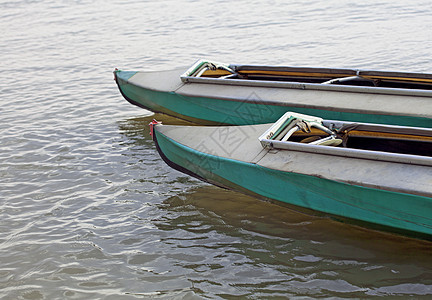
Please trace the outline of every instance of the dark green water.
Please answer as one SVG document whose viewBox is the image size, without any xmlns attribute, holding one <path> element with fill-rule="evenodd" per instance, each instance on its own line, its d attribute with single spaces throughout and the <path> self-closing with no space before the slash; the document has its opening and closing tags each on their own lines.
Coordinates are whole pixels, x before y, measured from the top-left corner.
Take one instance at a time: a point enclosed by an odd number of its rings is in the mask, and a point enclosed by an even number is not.
<svg viewBox="0 0 432 300">
<path fill-rule="evenodd" d="M 2 63 L 0 88 L 0 299 L 277 299 L 406 297 L 427 299 L 432 296 L 432 244 L 294 212 L 286 208 L 207 185 L 171 169 L 159 157 L 148 133 L 148 124 L 155 116 L 126 102 L 118 92 L 112 74 L 115 67 L 128 70 L 161 69 L 190 65 L 199 58 L 210 58 L 221 62 L 358 68 L 431 73 L 432 33 L 431 3 L 427 1 L 326 1 L 259 2 L 255 1 L 5 1 L 0 1 L 0 55 Z M 179 124 L 177 119 L 156 115 L 167 124 Z"/>
</svg>

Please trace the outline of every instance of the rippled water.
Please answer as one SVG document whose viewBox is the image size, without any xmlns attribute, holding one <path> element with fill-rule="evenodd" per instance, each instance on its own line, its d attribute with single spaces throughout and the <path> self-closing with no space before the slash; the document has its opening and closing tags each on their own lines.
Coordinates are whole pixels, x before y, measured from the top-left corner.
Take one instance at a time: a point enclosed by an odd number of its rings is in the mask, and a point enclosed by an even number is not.
<svg viewBox="0 0 432 300">
<path fill-rule="evenodd" d="M 154 115 L 131 105 L 121 97 L 113 80 L 112 72 L 115 67 L 131 70 L 160 69 L 189 65 L 201 57 L 231 63 L 274 64 L 431 72 L 432 34 L 431 1 L 266 1 L 114 1 L 0 1 L 0 56 L 2 64 L 0 80 L 0 299 L 125 299 L 129 298 L 196 299 L 274 298 L 305 297 L 367 298 L 377 296 L 430 297 L 432 293 L 432 244 L 297 213 L 282 207 L 207 185 L 171 169 L 161 161 L 148 134 L 147 125 Z M 176 119 L 158 115 L 167 124 L 180 123 Z"/>
</svg>

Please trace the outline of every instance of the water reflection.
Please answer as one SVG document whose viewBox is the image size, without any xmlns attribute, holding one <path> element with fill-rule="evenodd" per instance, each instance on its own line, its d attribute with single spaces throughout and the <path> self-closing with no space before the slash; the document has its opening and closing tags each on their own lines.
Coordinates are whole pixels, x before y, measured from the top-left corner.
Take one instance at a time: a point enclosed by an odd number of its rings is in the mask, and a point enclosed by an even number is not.
<svg viewBox="0 0 432 300">
<path fill-rule="evenodd" d="M 177 262 L 183 267 L 192 269 L 196 274 L 189 279 L 196 285 L 203 284 L 205 278 L 213 278 L 211 282 L 215 283 L 232 282 L 229 286 L 271 295 L 286 288 L 303 293 L 360 297 L 385 294 L 392 290 L 399 290 L 399 294 L 417 294 L 421 295 L 432 288 L 426 277 L 432 267 L 432 260 L 430 256 L 431 243 L 375 231 L 319 217 L 301 214 L 275 204 L 261 201 L 251 197 L 211 186 L 200 186 L 165 200 L 159 207 L 169 212 L 164 218 L 154 223 L 161 231 L 170 233 L 160 241 L 183 250 L 187 253 L 204 253 L 206 254 Z M 417 278 L 416 284 L 424 285 L 416 291 L 392 285 L 390 281 L 411 282 L 413 277 Z M 407 255 L 415 249 L 416 256 Z"/>
<path fill-rule="evenodd" d="M 197 180 L 174 170 L 164 163 L 157 152 L 149 132 L 149 123 L 154 119 L 163 122 L 163 124 L 170 124 L 189 125 L 192 123 L 161 114 L 150 114 L 142 116 L 126 119 L 118 122 L 119 131 L 122 136 L 122 139 L 119 144 L 126 149 L 122 154 L 127 160 L 127 164 L 131 165 L 130 173 L 129 175 L 133 181 L 132 185 L 134 186 L 135 191 L 140 191 L 145 184 L 147 193 L 150 189 L 154 195 L 172 195 L 176 193 L 181 192 L 192 185 L 202 184 Z"/>
<path fill-rule="evenodd" d="M 277 204 L 264 201 L 239 193 L 211 186 L 206 185 L 192 188 L 187 191 L 174 196 L 164 201 L 164 208 L 175 211 L 189 209 L 200 212 L 204 216 L 218 220 L 217 224 L 221 224 L 235 228 L 239 231 L 244 231 L 272 237 L 293 240 L 312 240 L 318 242 L 326 242 L 334 240 L 342 240 L 352 245 L 378 251 L 386 257 L 390 253 L 394 253 L 394 247 L 402 248 L 419 247 L 428 252 L 432 242 L 418 240 L 394 234 L 377 231 L 333 220 L 328 218 L 301 213 Z M 369 242 L 379 240 L 379 244 Z"/>
<path fill-rule="evenodd" d="M 118 122 L 120 132 L 128 135 L 129 136 L 133 136 L 132 133 L 142 133 L 144 138 L 150 138 L 149 131 L 149 124 L 152 120 L 156 120 L 164 124 L 169 125 L 179 125 L 196 126 L 196 124 L 180 119 L 169 116 L 164 114 L 156 113 L 151 113 L 144 110 L 142 111 L 147 113 L 144 115 L 126 119 Z"/>
</svg>

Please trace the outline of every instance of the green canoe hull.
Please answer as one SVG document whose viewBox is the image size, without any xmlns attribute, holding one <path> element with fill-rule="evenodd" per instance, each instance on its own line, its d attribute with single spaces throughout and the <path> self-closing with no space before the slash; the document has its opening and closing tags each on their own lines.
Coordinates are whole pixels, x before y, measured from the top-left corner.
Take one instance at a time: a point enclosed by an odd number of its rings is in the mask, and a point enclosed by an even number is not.
<svg viewBox="0 0 432 300">
<path fill-rule="evenodd" d="M 432 128 L 432 122 L 430 118 L 426 117 L 421 117 L 398 115 L 390 115 L 375 113 L 359 113 L 341 110 L 336 107 L 329 107 L 328 109 L 300 106 L 291 106 L 288 104 L 254 99 L 253 95 L 247 99 L 225 99 L 184 95 L 171 91 L 160 91 L 142 87 L 128 83 L 128 78 L 133 76 L 137 72 L 131 72 L 115 71 L 115 78 L 121 93 L 126 100 L 135 105 L 153 112 L 162 113 L 199 124 L 208 125 L 222 124 L 237 125 L 241 125 L 260 124 L 274 122 L 282 116 L 286 111 L 292 111 L 304 114 L 320 116 L 325 119 L 371 123 L 375 123 L 421 127 Z"/>
<path fill-rule="evenodd" d="M 165 162 L 175 169 L 210 183 L 263 198 L 293 205 L 301 210 L 305 209 L 348 220 L 361 224 L 365 223 L 370 227 L 425 239 L 432 239 L 431 198 L 353 185 L 321 178 L 314 176 L 283 171 L 267 168 L 254 164 L 216 156 L 201 152 L 183 145 L 157 131 L 157 125 L 154 132 L 154 138 L 158 151 Z"/>
</svg>

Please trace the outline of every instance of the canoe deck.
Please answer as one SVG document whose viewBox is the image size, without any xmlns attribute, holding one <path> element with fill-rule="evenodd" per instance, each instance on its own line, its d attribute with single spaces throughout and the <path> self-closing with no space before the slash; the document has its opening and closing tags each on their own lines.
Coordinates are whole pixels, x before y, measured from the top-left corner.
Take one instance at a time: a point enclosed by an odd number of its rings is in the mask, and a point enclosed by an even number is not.
<svg viewBox="0 0 432 300">
<path fill-rule="evenodd" d="M 357 158 L 344 155 L 335 154 L 334 150 L 343 150 L 343 149 L 324 146 L 314 146 L 324 150 L 320 152 L 305 151 L 305 145 L 298 143 L 301 147 L 292 150 L 276 149 L 267 149 L 263 148 L 258 138 L 269 128 L 269 124 L 263 124 L 252 126 L 228 126 L 216 127 L 186 126 L 173 126 L 165 125 L 157 126 L 158 132 L 184 146 L 207 155 L 248 163 L 284 172 L 290 172 L 323 178 L 334 181 L 361 186 L 398 192 L 416 194 L 432 198 L 432 174 L 430 165 L 403 163 L 397 161 L 378 160 L 375 156 Z M 422 156 L 407 155 L 408 159 Z"/>
</svg>

